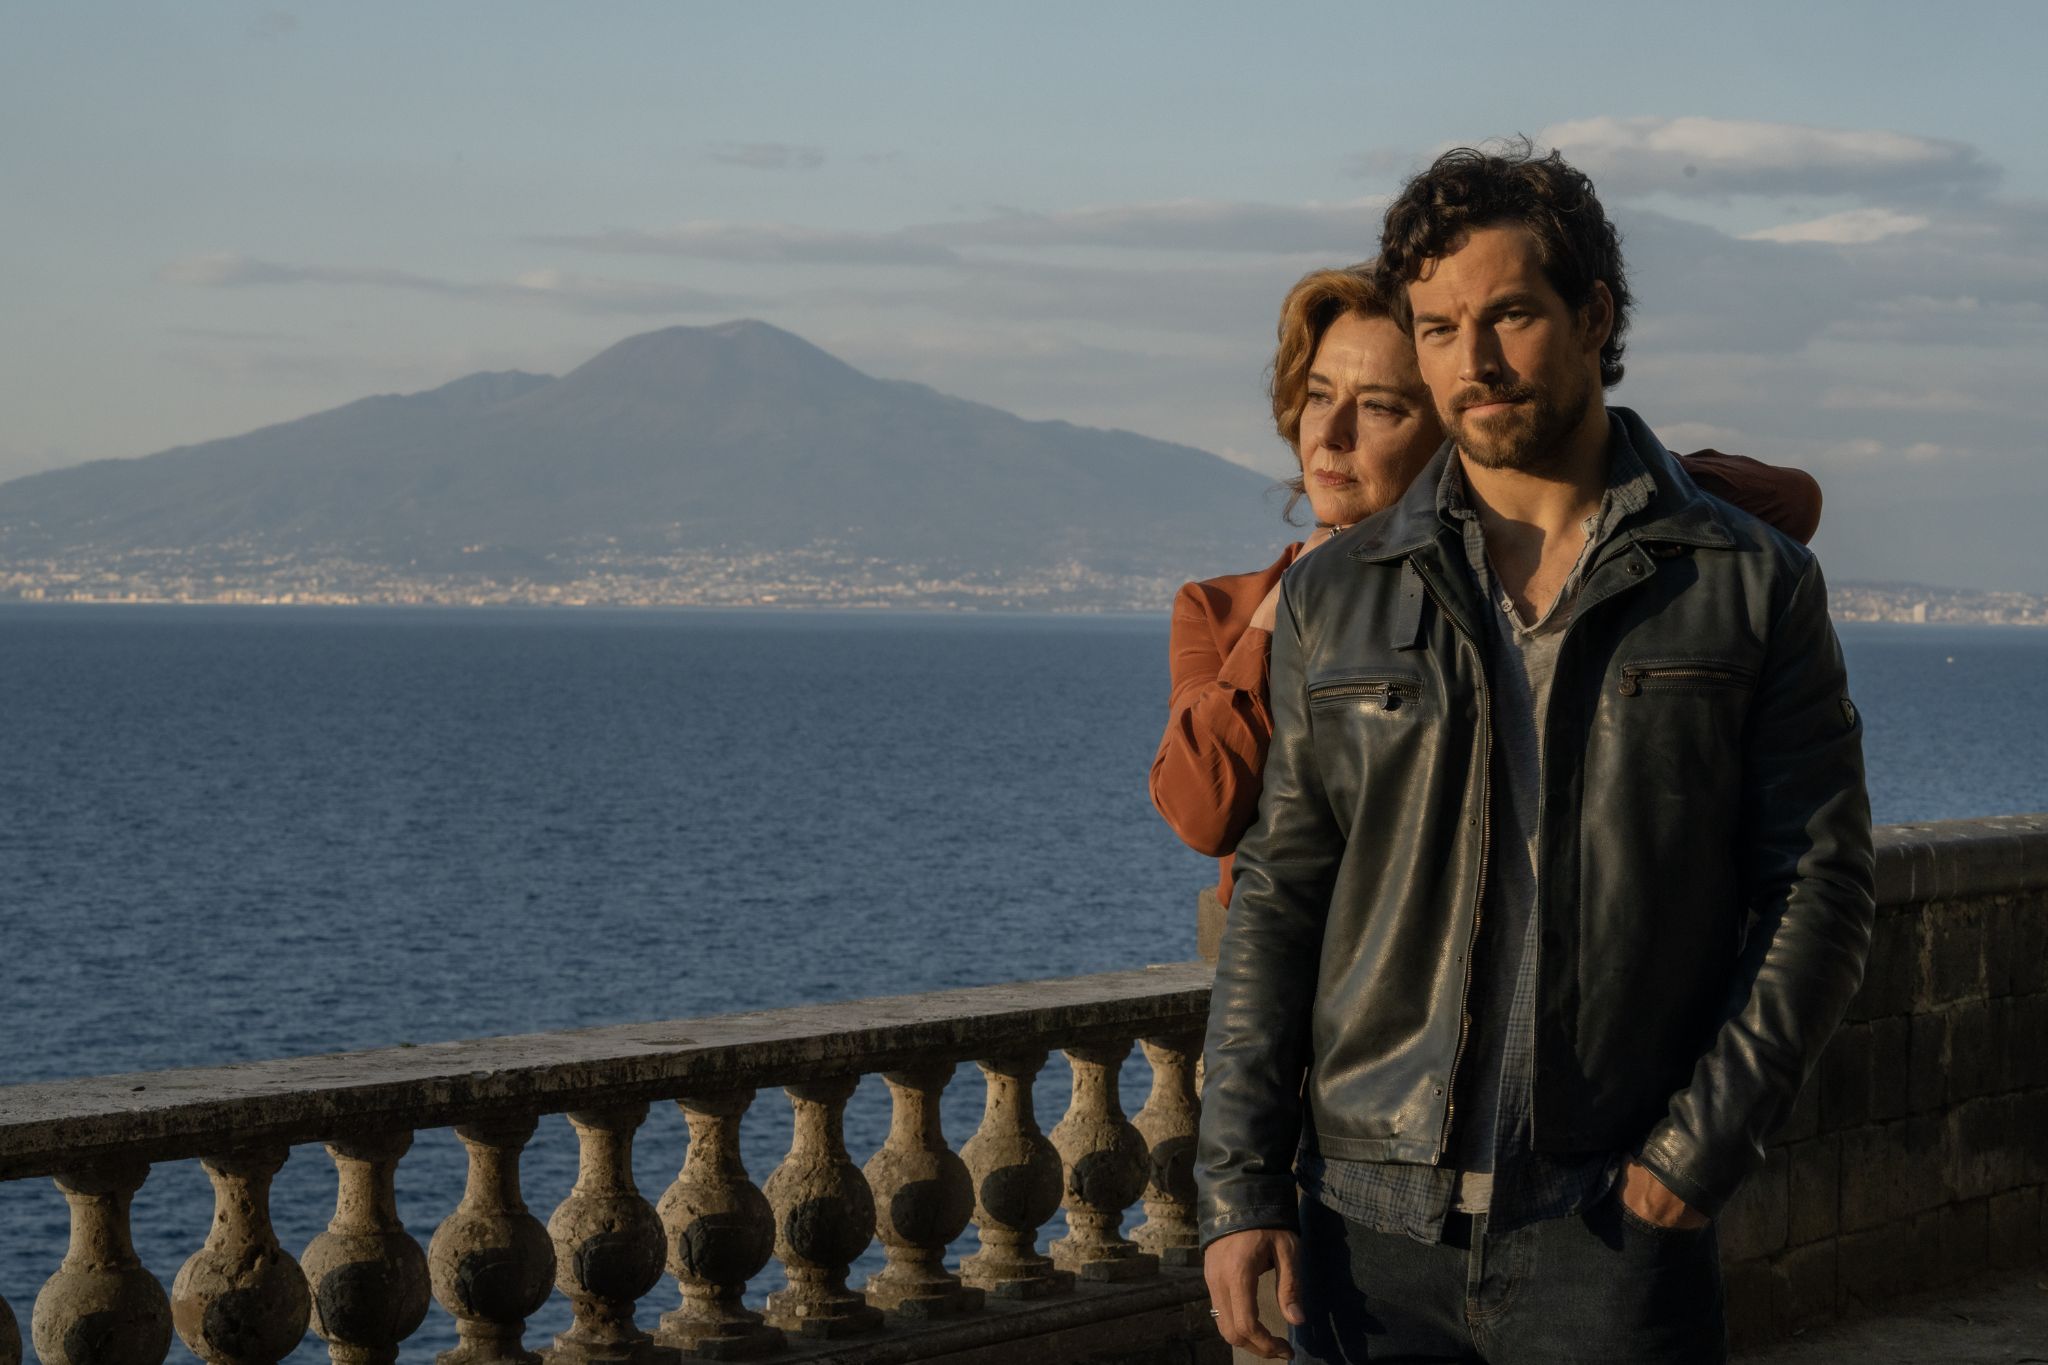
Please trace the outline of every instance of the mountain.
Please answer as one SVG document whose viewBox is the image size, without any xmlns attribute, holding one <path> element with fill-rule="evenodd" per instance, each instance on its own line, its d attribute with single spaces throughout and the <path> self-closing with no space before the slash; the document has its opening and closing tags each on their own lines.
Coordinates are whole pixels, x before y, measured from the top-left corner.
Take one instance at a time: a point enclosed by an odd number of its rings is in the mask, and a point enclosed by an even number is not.
<svg viewBox="0 0 2048 1365">
<path fill-rule="evenodd" d="M 475 374 L 428 392 L 371 397 L 288 423 L 132 460 L 105 460 L 0 483 L 0 564 L 52 558 L 73 562 L 230 548 L 242 558 L 341 555 L 356 563 L 420 568 L 563 564 L 599 553 L 626 556 L 682 551 L 773 554 L 808 547 L 925 570 L 979 566 L 1010 574 L 1078 564 L 1099 573 L 1183 577 L 1258 566 L 1285 537 L 1267 478 L 1201 451 L 1126 433 L 1027 419 L 910 383 L 873 379 L 796 336 L 756 321 L 674 328 L 628 337 L 561 378 L 515 372 Z"/>
</svg>

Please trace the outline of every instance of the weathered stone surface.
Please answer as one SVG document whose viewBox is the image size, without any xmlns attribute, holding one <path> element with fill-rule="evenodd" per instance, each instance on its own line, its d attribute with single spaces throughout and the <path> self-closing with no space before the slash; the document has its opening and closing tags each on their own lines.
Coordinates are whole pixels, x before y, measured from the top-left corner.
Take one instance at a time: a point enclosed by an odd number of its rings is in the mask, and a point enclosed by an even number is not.
<svg viewBox="0 0 2048 1365">
<path fill-rule="evenodd" d="M 1911 1015 L 1909 1023 L 1908 1106 L 1910 1113 L 1923 1114 L 1940 1108 L 1946 1100 L 1948 1080 L 1949 1016 L 1941 1011 Z"/>
<path fill-rule="evenodd" d="M 660 1278 L 666 1248 L 658 1215 L 638 1191 L 632 1172 L 633 1138 L 646 1116 L 646 1104 L 574 1111 L 568 1116 L 579 1141 L 579 1175 L 567 1198 L 554 1211 L 546 1227 L 554 1246 L 556 1285 L 569 1299 L 575 1316 L 568 1331 L 557 1335 L 548 1356 L 551 1365 L 633 1365 L 653 1359 L 653 1339 L 636 1324 L 635 1305 Z"/>
<path fill-rule="evenodd" d="M 171 1297 L 174 1326 L 189 1350 L 209 1365 L 272 1365 L 292 1352 L 306 1334 L 311 1305 L 307 1280 L 298 1262 L 280 1245 L 272 1225 L 269 1206 L 270 1182 L 288 1155 L 281 1149 L 271 1149 L 213 1157 L 203 1163 L 216 1195 L 212 1229 L 203 1247 L 186 1261 L 175 1280 Z"/>
<path fill-rule="evenodd" d="M 1925 932 L 1925 965 L 1921 992 L 1915 1004 L 1921 1008 L 1932 1008 L 1966 999 L 1983 999 L 1986 994 L 1984 908 L 1981 903 L 1965 901 L 1930 905 Z"/>
<path fill-rule="evenodd" d="M 1989 1258 L 1993 1268 L 2004 1269 L 2033 1264 L 2048 1250 L 2042 1243 L 2040 1230 L 2042 1214 L 2042 1186 L 2030 1186 L 1993 1195 L 1988 1202 L 1989 1240 Z"/>
<path fill-rule="evenodd" d="M 1787 1251 L 1773 1262 L 1773 1301 L 1777 1326 L 1781 1334 L 1793 1332 L 1834 1315 L 1838 1306 L 1838 1243 L 1830 1240 Z"/>
<path fill-rule="evenodd" d="M 1800 1246 L 1835 1235 L 1840 1227 L 1841 1161 L 1840 1138 L 1831 1136 L 1800 1143 L 1789 1149 L 1788 1243 Z"/>
<path fill-rule="evenodd" d="M 1910 1095 L 1911 1021 L 1905 1015 L 1877 1019 L 1869 1025 L 1871 1044 L 1871 1078 L 1870 1101 L 1871 1117 L 1880 1121 L 1902 1117 L 1911 1111 Z"/>
<path fill-rule="evenodd" d="M 1201 1260 L 1192 1165 L 1198 1125 L 1198 1105 L 1194 1089 L 1194 1063 L 1201 1050 L 1201 1034 L 1191 1032 L 1170 1038 L 1141 1040 L 1141 1046 L 1152 1068 L 1153 1083 L 1146 1103 L 1132 1122 L 1148 1145 L 1148 1177 L 1144 1193 L 1146 1220 L 1133 1232 L 1133 1241 L 1165 1265 L 1200 1266 Z"/>
<path fill-rule="evenodd" d="M 1738 1261 L 1769 1256 L 1783 1248 L 1788 1241 L 1789 1181 L 1790 1158 L 1785 1148 L 1775 1147 L 1768 1152 L 1765 1165 L 1745 1182 L 1717 1219 L 1723 1259 Z"/>
<path fill-rule="evenodd" d="M 843 1135 L 843 1110 L 858 1081 L 855 1076 L 787 1087 L 795 1117 L 791 1150 L 764 1187 L 776 1217 L 775 1252 L 788 1275 L 788 1287 L 767 1298 L 766 1319 L 785 1332 L 834 1338 L 876 1331 L 883 1325 L 883 1314 L 846 1286 L 850 1265 L 873 1239 L 876 1211 L 867 1181 L 846 1152 Z"/>
<path fill-rule="evenodd" d="M 134 1193 L 146 1180 L 148 1169 L 136 1162 L 65 1173 L 55 1179 L 71 1210 L 70 1241 L 61 1265 L 36 1297 L 31 1320 L 32 1342 L 43 1365 L 158 1365 L 168 1352 L 172 1329 L 170 1307 L 162 1287 L 135 1255 L 130 1234 L 129 1210 Z"/>
<path fill-rule="evenodd" d="M 739 1145 L 741 1119 L 754 1098 L 751 1090 L 679 1100 L 690 1131 L 688 1155 L 676 1179 L 657 1206 L 667 1239 L 668 1270 L 676 1276 L 681 1292 L 681 1307 L 662 1316 L 656 1338 L 662 1345 L 716 1360 L 754 1359 L 780 1351 L 784 1344 L 783 1334 L 742 1303 L 747 1283 L 772 1256 L 775 1232 L 773 1211 L 765 1195 L 752 1182 L 742 1160 Z"/>
<path fill-rule="evenodd" d="M 1872 1116 L 1873 1071 L 1871 1024 L 1846 1024 L 1837 1032 L 1824 1053 L 1818 1071 L 1820 1094 L 1820 1124 L 1822 1132 L 1841 1132 L 1868 1122 Z"/>
<path fill-rule="evenodd" d="M 379 1132 L 337 1139 L 326 1146 L 337 1170 L 336 1210 L 326 1230 L 314 1238 L 300 1258 L 312 1297 L 311 1329 L 327 1343 L 334 1365 L 394 1365 L 400 1343 L 417 1330 L 429 1306 L 429 1274 L 424 1252 L 405 1230 L 395 1204 L 395 1174 L 399 1162 L 412 1143 L 411 1132 Z"/>
<path fill-rule="evenodd" d="M 1873 928 L 1873 937 L 1861 987 L 1851 1006 L 1848 1018 L 1855 1022 L 1910 1013 L 1913 1007 L 1921 954 L 1920 920 L 1917 915 L 1893 911 L 1879 914 Z"/>
<path fill-rule="evenodd" d="M 208 1155 L 230 1135 L 244 1144 L 291 1145 L 367 1128 L 417 1129 L 772 1085 L 1066 1045 L 1095 1038 L 1153 1036 L 1202 1025 L 1212 971 L 1203 963 L 1185 963 L 1139 970 L 731 1015 L 200 1068 L 0 1087 L 0 1180 L 50 1173 L 120 1155 L 156 1161 Z"/>
<path fill-rule="evenodd" d="M 1945 1206 L 1940 1211 L 1940 1255 L 1943 1282 L 1952 1283 L 1968 1279 L 1982 1272 L 1989 1263 L 1988 1199 L 1975 1199 Z"/>
<path fill-rule="evenodd" d="M 1039 1128 L 1032 1103 L 1032 1083 L 1045 1061 L 1045 1052 L 1036 1050 L 991 1058 L 979 1064 L 986 1083 L 984 1112 L 979 1128 L 961 1152 L 975 1186 L 973 1218 L 980 1248 L 962 1262 L 962 1280 L 998 1299 L 1036 1299 L 1071 1289 L 1072 1277 L 1035 1249 L 1038 1230 L 1061 1204 L 1061 1159 Z"/>
<path fill-rule="evenodd" d="M 892 1096 L 892 1126 L 885 1141 L 868 1162 L 863 1173 L 874 1196 L 876 1232 L 888 1252 L 886 1266 L 864 1288 L 868 1303 L 903 1317 L 925 1319 L 970 1313 L 982 1307 L 983 1291 L 964 1284 L 944 1266 L 946 1247 L 967 1227 L 974 1205 L 973 1183 L 963 1160 L 949 1149 L 940 1126 L 940 1098 L 953 1073 L 950 1065 L 933 1066 L 884 1075 Z"/>
<path fill-rule="evenodd" d="M 0 1298 L 0 1365 L 21 1365 L 21 1340 L 18 1324 L 14 1314 L 4 1298 Z"/>
<path fill-rule="evenodd" d="M 466 1188 L 460 1205 L 435 1231 L 427 1250 L 434 1296 L 456 1321 L 460 1345 L 437 1356 L 437 1365 L 535 1365 L 540 1356 L 523 1345 L 524 1322 L 547 1300 L 555 1277 L 554 1251 L 548 1232 L 523 1201 L 519 1170 L 521 1153 L 538 1125 L 529 1118 L 457 1128 L 468 1157 Z"/>
<path fill-rule="evenodd" d="M 1777 1335 L 1773 1300 L 1774 1278 L 1771 1263 L 1765 1258 L 1724 1262 L 1723 1271 L 1726 1312 L 1731 1346 L 1737 1351 L 1775 1339 Z"/>
<path fill-rule="evenodd" d="M 1085 1280 L 1125 1280 L 1156 1274 L 1160 1262 L 1121 1234 L 1122 1212 L 1140 1197 L 1147 1185 L 1149 1152 L 1145 1140 L 1123 1115 L 1118 1091 L 1121 1064 L 1129 1052 L 1129 1042 L 1066 1049 L 1074 1077 L 1070 1107 L 1050 1138 L 1062 1161 L 1063 1200 L 1070 1232 L 1048 1248 L 1058 1266 Z"/>
<path fill-rule="evenodd" d="M 1987 1093 L 1987 1078 L 1989 1071 L 1990 1027 L 1988 1002 L 1980 998 L 1958 1003 L 1944 1011 L 1948 1020 L 1949 1046 L 1948 1050 L 1946 1103 L 1951 1107 Z"/>
</svg>

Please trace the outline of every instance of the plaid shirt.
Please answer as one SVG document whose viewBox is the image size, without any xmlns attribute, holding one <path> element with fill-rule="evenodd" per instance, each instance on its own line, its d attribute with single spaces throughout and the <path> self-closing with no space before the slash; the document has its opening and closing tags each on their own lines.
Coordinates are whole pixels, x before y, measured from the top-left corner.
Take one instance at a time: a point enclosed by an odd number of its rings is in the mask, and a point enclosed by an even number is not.
<svg viewBox="0 0 2048 1365">
<path fill-rule="evenodd" d="M 1538 981 L 1538 919 L 1531 906 L 1516 954 L 1493 1117 L 1491 1190 L 1485 1204 L 1489 1227 L 1501 1231 L 1544 1219 L 1567 1216 L 1598 1202 L 1614 1185 L 1625 1153 L 1558 1156 L 1533 1151 L 1531 1091 L 1534 1077 L 1534 1027 Z M 1445 1221 L 1457 1203 L 1461 1172 L 1451 1167 L 1323 1159 L 1306 1129 L 1297 1161 L 1297 1177 L 1306 1192 L 1342 1216 L 1378 1231 L 1403 1233 L 1426 1242 L 1440 1242 Z M 1655 483 L 1615 421 L 1607 489 L 1597 520 L 1589 527 L 1586 549 L 1551 611 L 1570 614 L 1593 552 L 1623 518 L 1647 506 Z M 1478 516 L 1465 501 L 1460 461 L 1449 460 L 1439 490 L 1439 507 L 1446 520 L 1462 529 L 1471 568 L 1484 596 L 1496 595 Z M 1484 983 L 1475 979 L 1471 1005 L 1474 1011 L 1500 1007 L 1497 994 L 1489 1001 Z"/>
</svg>

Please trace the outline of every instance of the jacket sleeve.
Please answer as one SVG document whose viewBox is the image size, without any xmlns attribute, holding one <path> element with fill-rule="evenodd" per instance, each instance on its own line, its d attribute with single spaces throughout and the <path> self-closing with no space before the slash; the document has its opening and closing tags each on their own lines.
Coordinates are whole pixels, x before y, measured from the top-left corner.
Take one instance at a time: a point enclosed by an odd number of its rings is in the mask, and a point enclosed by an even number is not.
<svg viewBox="0 0 2048 1365">
<path fill-rule="evenodd" d="M 1678 457 L 1679 463 L 1699 487 L 1762 519 L 1781 532 L 1803 543 L 1809 543 L 1819 526 L 1822 507 L 1822 492 L 1815 478 L 1799 468 L 1772 465 L 1750 458 L 1708 448 Z"/>
<path fill-rule="evenodd" d="M 1750 921 L 1718 1033 L 1640 1152 L 1642 1161 L 1685 1202 L 1713 1216 L 1764 1158 L 1764 1143 L 1784 1121 L 1860 984 L 1874 919 L 1874 857 L 1861 747 L 1862 725 L 1848 694 L 1841 652 L 1827 613 L 1825 587 L 1818 565 L 1809 559 L 1771 631 L 1743 743 L 1743 811 L 1738 855 L 1749 896 Z"/>
<path fill-rule="evenodd" d="M 1248 627 L 1226 652 L 1219 648 L 1215 623 L 1206 609 L 1197 584 L 1187 584 L 1175 599 L 1170 638 L 1171 697 L 1167 724 L 1151 769 L 1149 785 L 1153 803 L 1178 837 L 1196 851 L 1217 858 L 1230 853 L 1257 812 L 1263 766 L 1272 723 L 1267 701 L 1267 659 L 1271 636 L 1263 630 Z"/>
<path fill-rule="evenodd" d="M 1205 1082 L 1195 1165 L 1202 1243 L 1245 1228 L 1297 1226 L 1294 1160 L 1301 1133 L 1301 1088 L 1310 1053 L 1310 1019 L 1327 908 L 1345 842 L 1320 783 L 1309 730 L 1301 643 L 1284 579 L 1270 666 L 1274 728 L 1257 820 L 1237 847 L 1235 891 L 1220 948 L 1205 1043 Z"/>
</svg>

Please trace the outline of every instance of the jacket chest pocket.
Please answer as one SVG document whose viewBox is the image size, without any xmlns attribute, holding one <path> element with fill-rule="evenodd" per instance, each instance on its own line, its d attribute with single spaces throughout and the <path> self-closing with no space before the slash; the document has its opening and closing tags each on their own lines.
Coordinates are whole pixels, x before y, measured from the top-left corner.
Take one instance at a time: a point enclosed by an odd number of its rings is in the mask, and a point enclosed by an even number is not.
<svg viewBox="0 0 2048 1365">
<path fill-rule="evenodd" d="M 1747 692 L 1753 688 L 1758 676 L 1755 669 L 1724 660 L 1706 659 L 1655 658 L 1633 660 L 1622 664 L 1617 690 L 1621 696 L 1632 697 L 1659 692 L 1692 692 L 1696 693 Z"/>
<path fill-rule="evenodd" d="M 1420 704 L 1423 695 L 1420 679 L 1413 675 L 1388 673 L 1384 674 L 1365 674 L 1325 680 L 1312 684 L 1308 690 L 1308 702 L 1312 711 L 1321 712 L 1343 709 L 1355 709 L 1366 712 L 1395 713 L 1412 709 Z"/>
</svg>

